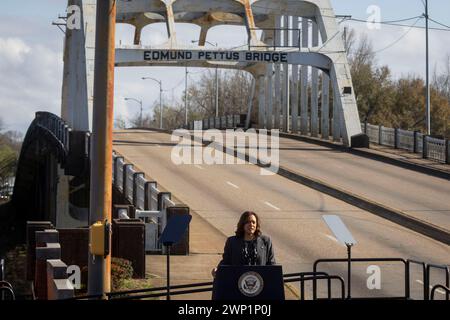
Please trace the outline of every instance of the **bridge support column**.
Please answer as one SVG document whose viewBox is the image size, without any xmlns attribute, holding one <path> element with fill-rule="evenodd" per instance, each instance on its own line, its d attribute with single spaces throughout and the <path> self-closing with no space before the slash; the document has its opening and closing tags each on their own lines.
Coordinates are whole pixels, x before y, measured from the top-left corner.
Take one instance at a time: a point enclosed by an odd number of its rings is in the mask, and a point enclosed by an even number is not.
<svg viewBox="0 0 450 320">
<path fill-rule="evenodd" d="M 95 53 L 95 32 L 96 10 L 96 0 L 68 0 L 68 6 L 75 5 L 81 9 L 82 22 L 79 29 L 66 29 L 64 56 L 64 64 L 62 94 L 61 116 L 69 125 L 74 130 L 89 131 L 92 126 L 93 90 L 94 57 Z"/>
<path fill-rule="evenodd" d="M 266 104 L 265 112 L 266 110 L 265 119 L 265 127 L 269 130 L 271 130 L 273 126 L 273 64 L 268 64 L 267 66 L 266 77 L 267 82 L 266 85 L 266 100 L 265 106 Z"/>
<path fill-rule="evenodd" d="M 330 89 L 330 80 L 328 75 L 324 72 L 322 72 L 322 98 L 321 121 L 321 133 L 322 139 L 324 139 L 328 140 L 330 135 L 329 124 L 329 105 L 330 99 L 329 95 Z"/>
<path fill-rule="evenodd" d="M 336 99 L 340 99 L 340 95 L 334 88 L 333 90 L 334 97 L 333 102 L 333 112 L 332 125 L 333 141 L 340 141 L 341 135 L 341 130 L 340 123 L 341 113 L 338 107 L 338 102 L 337 104 Z"/>
<path fill-rule="evenodd" d="M 299 69 L 298 65 L 292 65 L 292 83 L 291 106 L 291 129 L 292 133 L 298 133 L 298 111 L 299 107 L 298 98 L 298 87 L 299 73 Z M 299 40 L 299 31 L 292 30 L 292 45 L 297 47 L 300 45 Z M 292 16 L 292 29 L 299 29 L 299 16 Z"/>
<path fill-rule="evenodd" d="M 66 218 L 70 217 L 69 212 L 69 177 L 64 174 L 64 170 L 58 167 L 58 177 L 57 194 L 56 199 L 57 197 L 57 204 L 55 222 L 57 228 L 64 228 L 75 227 L 67 223 L 67 219 Z"/>
<path fill-rule="evenodd" d="M 309 122 L 308 109 L 308 72 L 309 66 L 302 66 L 301 69 L 301 135 L 307 135 L 309 130 L 308 126 Z M 302 18 L 302 47 L 307 49 L 309 42 L 309 27 L 307 18 Z"/>
<path fill-rule="evenodd" d="M 258 116 L 259 114 L 258 121 L 258 127 L 261 128 L 265 128 L 265 80 L 263 76 L 261 76 L 257 79 L 258 87 L 259 98 L 258 101 Z"/>
<path fill-rule="evenodd" d="M 275 76 L 274 85 L 275 89 L 274 93 L 275 97 L 274 96 L 275 101 L 274 112 L 274 123 L 275 121 L 274 128 L 277 129 L 281 129 L 280 119 L 281 117 L 281 79 L 281 64 L 275 64 Z M 275 32 L 275 44 L 278 48 L 281 44 L 281 31 L 279 30 L 281 27 L 281 17 L 277 16 L 275 19 L 275 28 L 277 29 Z"/>
<path fill-rule="evenodd" d="M 285 132 L 289 132 L 289 78 L 290 80 L 289 73 L 289 65 L 284 63 L 283 68 L 282 91 L 282 98 L 283 120 L 283 129 Z M 284 27 L 283 36 L 283 41 L 282 45 L 287 46 L 289 45 L 288 33 L 289 23 L 289 16 L 283 16 L 283 29 Z"/>
<path fill-rule="evenodd" d="M 318 137 L 319 130 L 318 105 L 318 69 L 313 67 L 312 70 L 312 74 L 311 79 L 312 77 L 311 88 L 311 129 L 310 129 L 312 137 Z M 316 22 L 312 22 L 312 46 L 316 48 L 319 44 L 319 32 L 318 27 Z"/>
</svg>

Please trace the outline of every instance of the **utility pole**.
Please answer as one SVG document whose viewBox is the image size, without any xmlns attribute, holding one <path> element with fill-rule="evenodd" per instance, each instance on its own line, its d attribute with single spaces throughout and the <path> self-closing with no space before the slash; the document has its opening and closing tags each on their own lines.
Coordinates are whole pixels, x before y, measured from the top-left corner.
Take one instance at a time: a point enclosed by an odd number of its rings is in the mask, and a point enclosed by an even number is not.
<svg viewBox="0 0 450 320">
<path fill-rule="evenodd" d="M 185 70 L 185 125 L 187 129 L 188 123 L 188 103 L 187 99 L 188 81 L 188 69 L 186 65 Z"/>
<path fill-rule="evenodd" d="M 429 64 L 429 21 L 428 4 L 428 0 L 425 0 L 425 7 L 426 29 L 426 121 L 427 135 L 431 135 L 431 97 L 430 87 Z"/>
<path fill-rule="evenodd" d="M 112 148 L 113 114 L 114 84 L 116 6 L 116 0 L 97 1 L 96 16 L 96 37 L 93 118 L 91 161 L 90 203 L 89 222 L 90 226 L 99 221 L 105 224 L 111 221 L 112 181 Z M 111 290 L 111 258 L 110 254 L 103 256 L 94 255 L 89 252 L 88 271 L 88 289 L 89 295 L 103 295 Z M 111 242 L 111 235 L 108 230 L 106 240 Z"/>
<path fill-rule="evenodd" d="M 154 78 L 148 77 L 143 77 L 140 79 L 145 80 L 152 80 L 158 83 L 160 87 L 160 129 L 162 129 L 162 119 L 163 121 L 162 112 L 162 95 L 163 91 L 162 86 L 162 81 Z"/>
<path fill-rule="evenodd" d="M 161 81 L 159 82 L 160 86 L 160 129 L 163 129 L 163 123 L 162 125 L 163 118 L 162 113 L 163 115 L 162 97 L 163 91 L 162 87 L 162 83 Z"/>
<path fill-rule="evenodd" d="M 133 98 L 125 98 L 126 101 L 130 101 L 128 100 L 134 101 L 140 104 L 140 110 L 139 123 L 139 127 L 143 127 L 143 102 L 142 100 L 138 100 Z"/>
</svg>

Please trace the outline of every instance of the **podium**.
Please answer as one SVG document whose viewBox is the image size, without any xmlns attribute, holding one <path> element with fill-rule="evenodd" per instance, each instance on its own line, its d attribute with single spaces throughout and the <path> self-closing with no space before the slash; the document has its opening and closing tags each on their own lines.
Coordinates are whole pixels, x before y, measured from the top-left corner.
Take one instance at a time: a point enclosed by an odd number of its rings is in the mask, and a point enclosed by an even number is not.
<svg viewBox="0 0 450 320">
<path fill-rule="evenodd" d="M 219 266 L 214 280 L 212 300 L 285 300 L 282 265 L 274 265 L 272 266 Z"/>
</svg>

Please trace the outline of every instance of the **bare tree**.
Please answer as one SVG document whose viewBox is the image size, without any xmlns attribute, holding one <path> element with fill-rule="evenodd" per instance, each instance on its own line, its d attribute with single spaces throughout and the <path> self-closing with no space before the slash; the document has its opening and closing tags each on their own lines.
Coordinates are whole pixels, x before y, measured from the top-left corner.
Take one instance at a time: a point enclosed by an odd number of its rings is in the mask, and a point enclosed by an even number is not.
<svg viewBox="0 0 450 320">
<path fill-rule="evenodd" d="M 219 71 L 219 105 L 218 107 L 219 115 L 223 115 L 245 113 L 251 89 L 251 75 L 244 71 Z M 190 86 L 188 90 L 189 118 L 192 120 L 210 117 L 215 115 L 216 105 L 216 89 L 215 72 L 209 69 L 201 78 L 198 82 Z"/>
</svg>

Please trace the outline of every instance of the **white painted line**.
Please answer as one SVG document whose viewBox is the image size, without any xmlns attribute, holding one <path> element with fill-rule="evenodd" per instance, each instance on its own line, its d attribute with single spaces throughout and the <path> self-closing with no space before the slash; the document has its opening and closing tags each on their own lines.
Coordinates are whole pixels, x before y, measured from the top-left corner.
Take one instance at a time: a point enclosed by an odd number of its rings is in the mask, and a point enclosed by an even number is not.
<svg viewBox="0 0 450 320">
<path fill-rule="evenodd" d="M 440 294 L 445 295 L 446 293 L 440 289 L 436 289 L 435 291 Z"/>
<path fill-rule="evenodd" d="M 324 236 L 333 241 L 337 243 L 339 242 L 336 238 L 330 235 L 326 234 L 323 233 Z"/>
<path fill-rule="evenodd" d="M 446 293 L 440 289 L 436 289 L 436 292 L 440 294 L 445 295 Z M 416 282 L 422 285 L 424 284 L 423 281 L 419 280 L 416 280 Z M 434 287 L 430 285 L 430 287 L 429 285 L 430 289 L 431 289 Z"/>
<path fill-rule="evenodd" d="M 204 170 L 204 168 L 203 168 L 199 165 L 195 165 L 195 167 L 199 169 Z"/>
<path fill-rule="evenodd" d="M 277 207 L 266 201 L 267 202 L 264 202 L 266 205 L 278 211 L 281 211 L 281 209 Z"/>
<path fill-rule="evenodd" d="M 227 180 L 227 184 L 237 189 L 238 189 L 240 188 L 236 185 L 228 181 Z"/>
</svg>

